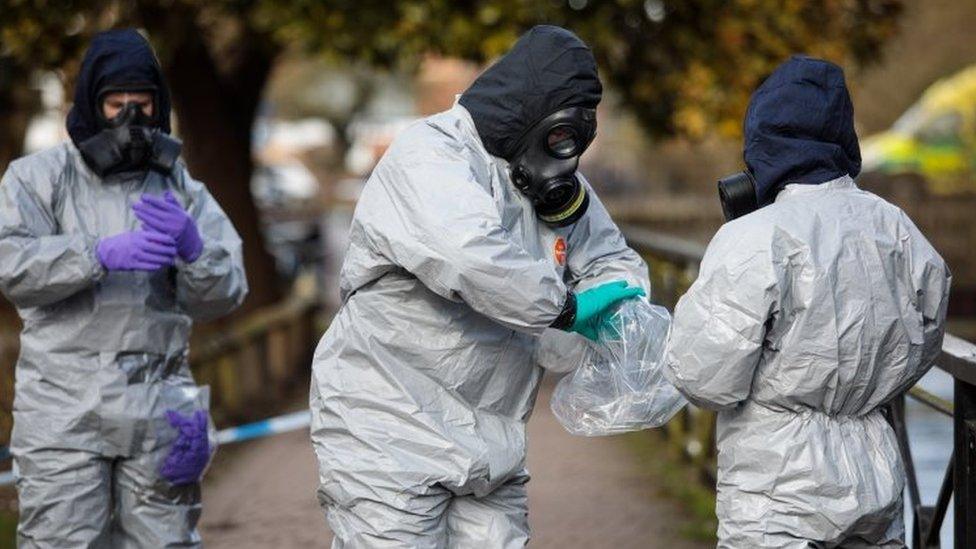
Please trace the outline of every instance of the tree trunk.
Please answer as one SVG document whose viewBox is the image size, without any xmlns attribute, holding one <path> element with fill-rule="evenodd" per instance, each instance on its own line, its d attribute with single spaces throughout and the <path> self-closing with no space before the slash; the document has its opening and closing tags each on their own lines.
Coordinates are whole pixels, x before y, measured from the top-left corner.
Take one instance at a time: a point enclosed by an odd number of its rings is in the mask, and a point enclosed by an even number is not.
<svg viewBox="0 0 976 549">
<path fill-rule="evenodd" d="M 37 112 L 40 103 L 37 91 L 30 87 L 30 71 L 9 58 L 0 57 L 0 174 L 4 173 L 9 163 L 23 154 L 24 139 L 32 116 Z"/>
<path fill-rule="evenodd" d="M 152 36 L 158 36 L 162 45 L 161 62 L 173 95 L 173 103 L 178 116 L 178 130 L 184 141 L 183 155 L 194 178 L 203 181 L 230 218 L 243 239 L 245 264 L 251 291 L 242 312 L 274 302 L 280 297 L 273 258 L 266 250 L 257 209 L 250 193 L 250 183 L 253 167 L 251 152 L 251 130 L 262 91 L 278 52 L 265 41 L 246 33 L 240 38 L 239 61 L 231 70 L 222 72 L 215 61 L 196 22 L 196 10 L 188 6 L 176 3 L 164 10 L 151 6 L 142 8 L 142 19 Z"/>
<path fill-rule="evenodd" d="M 250 286 L 250 294 L 245 309 L 267 304 L 281 296 L 277 290 L 274 259 L 266 250 L 257 209 L 250 193 L 250 182 L 253 170 L 253 161 L 251 153 L 251 128 L 253 113 L 233 111 L 225 102 L 226 96 L 215 89 L 202 84 L 201 71 L 193 65 L 192 56 L 180 56 L 167 69 L 168 78 L 174 93 L 174 105 L 179 115 L 179 131 L 184 140 L 184 156 L 194 177 L 205 182 L 215 198 L 228 215 L 244 241 L 245 265 Z"/>
<path fill-rule="evenodd" d="M 39 110 L 40 102 L 37 91 L 31 88 L 29 82 L 30 70 L 7 58 L 0 57 L 0 177 L 5 173 L 9 163 L 22 155 L 26 133 L 32 116 Z M 4 298 L 0 298 L 0 327 L 6 330 L 18 325 L 18 316 L 12 304 Z"/>
</svg>

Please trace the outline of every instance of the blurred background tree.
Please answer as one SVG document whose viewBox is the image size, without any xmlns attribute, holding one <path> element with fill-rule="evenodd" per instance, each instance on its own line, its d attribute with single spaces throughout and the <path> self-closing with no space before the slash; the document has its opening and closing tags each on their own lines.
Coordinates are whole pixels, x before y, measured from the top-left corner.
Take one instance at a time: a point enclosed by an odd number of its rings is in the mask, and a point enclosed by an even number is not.
<svg viewBox="0 0 976 549">
<path fill-rule="evenodd" d="M 579 8 L 564 12 L 566 22 L 592 45 L 609 82 L 648 132 L 656 136 L 679 134 L 698 139 L 717 129 L 722 135 L 739 136 L 744 111 L 753 90 L 781 61 L 792 54 L 801 53 L 828 59 L 846 66 L 863 65 L 878 60 L 882 45 L 895 34 L 902 6 L 899 0 L 831 0 L 809 1 L 758 0 L 708 0 L 681 2 L 617 0 L 609 2 L 574 0 L 569 3 Z"/>
<path fill-rule="evenodd" d="M 591 44 L 608 82 L 648 135 L 702 137 L 712 132 L 735 135 L 751 91 L 775 65 L 794 52 L 804 52 L 845 63 L 867 63 L 877 58 L 882 44 L 895 33 L 901 6 L 900 0 L 686 0 L 666 2 L 661 0 L 496 0 L 492 1 L 412 0 L 395 1 L 147 0 L 134 1 L 2 0 L 0 10 L 0 168 L 19 153 L 29 115 L 36 101 L 29 78 L 33 71 L 59 69 L 69 88 L 71 70 L 94 31 L 132 25 L 147 30 L 171 85 L 185 157 L 194 175 L 206 182 L 242 234 L 252 291 L 247 308 L 271 302 L 278 298 L 273 264 L 264 248 L 257 211 L 248 189 L 253 171 L 252 130 L 271 71 L 285 53 L 299 52 L 347 65 L 414 70 L 425 54 L 436 53 L 482 62 L 503 53 L 524 30 L 537 23 L 565 24 Z M 362 79 L 361 97 L 370 94 L 369 79 Z"/>
<path fill-rule="evenodd" d="M 47 70 L 61 70 L 79 55 L 87 45 L 88 37 L 84 31 L 102 19 L 97 1 L 52 0 L 45 2 L 30 2 L 6 1 L 0 2 L 0 169 L 5 169 L 8 163 L 21 154 L 29 122 L 40 106 L 37 90 L 31 85 L 32 78 L 37 72 Z"/>
</svg>

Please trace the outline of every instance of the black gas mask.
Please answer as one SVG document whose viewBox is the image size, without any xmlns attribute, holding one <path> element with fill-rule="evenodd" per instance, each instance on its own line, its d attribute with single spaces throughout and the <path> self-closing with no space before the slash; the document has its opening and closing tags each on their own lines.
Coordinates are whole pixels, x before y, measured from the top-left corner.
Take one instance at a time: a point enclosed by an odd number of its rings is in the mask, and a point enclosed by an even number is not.
<svg viewBox="0 0 976 549">
<path fill-rule="evenodd" d="M 729 221 L 743 216 L 759 209 L 760 205 L 757 195 L 756 185 L 753 176 L 747 171 L 743 171 L 718 180 L 718 190 L 725 220 Z"/>
<path fill-rule="evenodd" d="M 101 114 L 101 108 L 98 109 L 100 122 L 104 129 L 78 145 L 79 150 L 91 169 L 101 177 L 116 173 L 152 169 L 166 174 L 170 173 L 181 151 L 182 142 L 168 135 L 156 127 L 154 119 L 144 114 L 140 106 L 134 103 L 128 103 L 113 119 L 105 119 Z"/>
<path fill-rule="evenodd" d="M 589 204 L 589 199 L 584 186 L 576 175 L 580 156 L 594 139 L 596 128 L 596 118 L 594 109 L 579 107 L 571 107 L 554 112 L 533 126 L 522 138 L 516 152 L 510 160 L 511 178 L 517 189 L 530 199 L 540 220 L 555 227 L 563 227 L 573 224 L 583 216 Z"/>
</svg>

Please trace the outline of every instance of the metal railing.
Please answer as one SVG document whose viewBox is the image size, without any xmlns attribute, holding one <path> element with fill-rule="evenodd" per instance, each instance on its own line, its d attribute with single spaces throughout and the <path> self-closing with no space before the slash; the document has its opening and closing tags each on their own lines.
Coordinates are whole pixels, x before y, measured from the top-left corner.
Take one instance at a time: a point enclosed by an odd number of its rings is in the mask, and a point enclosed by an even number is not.
<svg viewBox="0 0 976 549">
<path fill-rule="evenodd" d="M 976 547 L 976 345 L 947 333 L 936 367 L 951 375 L 954 380 L 954 402 L 949 402 L 916 386 L 909 391 L 907 396 L 952 418 L 954 423 L 954 448 L 935 505 L 927 505 L 922 502 L 905 422 L 905 395 L 895 399 L 885 412 L 896 434 L 906 471 L 906 480 L 914 525 L 911 529 L 912 548 L 940 548 L 940 530 L 952 498 L 954 505 L 954 547 L 958 549 Z M 673 309 L 680 296 L 695 279 L 704 251 L 704 246 L 665 234 L 634 226 L 622 226 L 622 230 L 629 244 L 648 261 L 651 270 L 654 300 Z M 703 479 L 713 488 L 716 477 L 715 414 L 692 406 L 688 406 L 663 428 L 667 438 L 700 473 Z"/>
</svg>

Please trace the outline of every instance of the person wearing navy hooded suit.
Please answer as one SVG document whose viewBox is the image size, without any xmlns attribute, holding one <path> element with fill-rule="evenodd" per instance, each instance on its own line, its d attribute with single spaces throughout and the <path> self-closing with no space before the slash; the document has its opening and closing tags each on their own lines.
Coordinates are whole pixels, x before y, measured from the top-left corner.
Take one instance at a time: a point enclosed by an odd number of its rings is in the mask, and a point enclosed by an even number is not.
<svg viewBox="0 0 976 549">
<path fill-rule="evenodd" d="M 20 505 L 18 547 L 87 547 L 196 547 L 201 543 L 196 527 L 201 511 L 199 480 L 215 448 L 215 432 L 208 416 L 208 389 L 195 384 L 186 359 L 192 320 L 225 314 L 241 303 L 247 291 L 239 236 L 203 184 L 193 179 L 178 157 L 180 143 L 169 136 L 169 98 L 160 68 L 147 41 L 134 30 L 116 30 L 96 36 L 83 60 L 67 125 L 71 140 L 12 162 L 0 183 L 0 289 L 16 307 L 24 323 L 17 366 L 11 447 Z"/>
<path fill-rule="evenodd" d="M 717 411 L 718 485 L 719 548 L 807 548 L 904 547 L 903 506 L 904 472 L 895 435 L 882 413 L 882 406 L 911 387 L 933 364 L 941 349 L 951 278 L 946 264 L 903 211 L 872 194 L 858 189 L 853 179 L 861 167 L 850 99 L 841 69 L 830 62 L 797 56 L 782 64 L 755 92 L 746 115 L 744 159 L 755 182 L 758 210 L 726 223 L 709 244 L 696 281 L 676 306 L 666 368 L 670 381 L 695 404 Z"/>
</svg>

